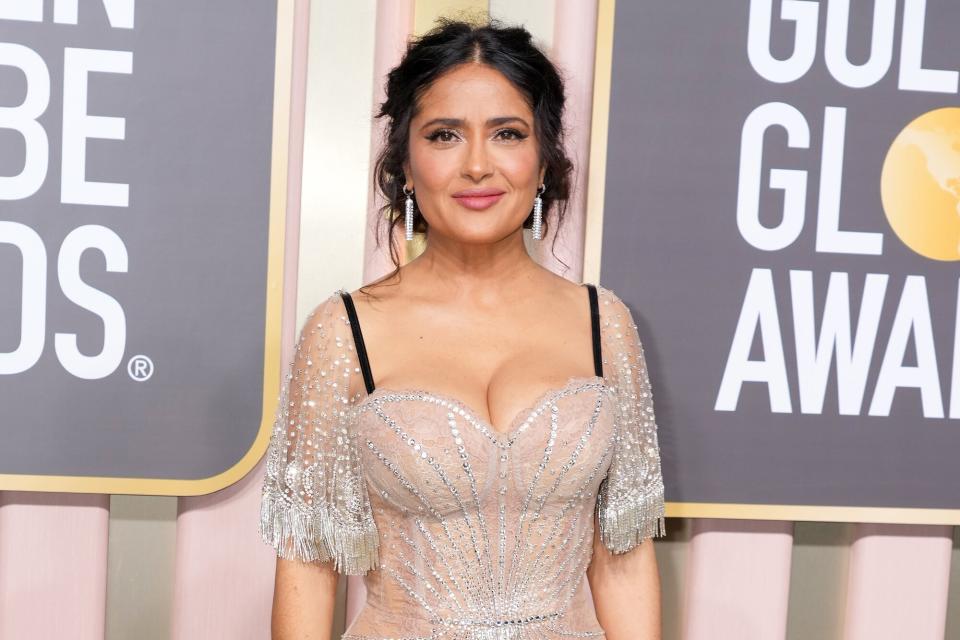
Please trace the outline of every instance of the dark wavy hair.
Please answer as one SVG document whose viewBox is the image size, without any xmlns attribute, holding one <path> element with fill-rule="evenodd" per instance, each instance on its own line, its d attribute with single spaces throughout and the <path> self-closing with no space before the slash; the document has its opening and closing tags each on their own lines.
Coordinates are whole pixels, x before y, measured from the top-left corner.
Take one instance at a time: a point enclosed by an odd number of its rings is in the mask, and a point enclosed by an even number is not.
<svg viewBox="0 0 960 640">
<path fill-rule="evenodd" d="M 571 189 L 572 163 L 565 152 L 563 118 L 565 103 L 564 82 L 557 68 L 534 43 L 530 32 L 521 26 L 505 26 L 493 18 L 480 23 L 441 17 L 434 28 L 420 37 L 411 39 L 400 63 L 388 73 L 386 85 L 386 98 L 375 117 L 388 119 L 385 142 L 377 156 L 373 173 L 374 187 L 387 201 L 380 209 L 375 233 L 379 249 L 381 228 L 386 223 L 391 259 L 396 269 L 381 280 L 388 279 L 400 270 L 400 254 L 395 229 L 403 222 L 405 177 L 403 165 L 409 156 L 409 125 L 419 110 L 419 99 L 440 76 L 461 64 L 478 62 L 501 72 L 525 98 L 533 111 L 534 129 L 539 145 L 539 157 L 545 166 L 543 202 L 543 229 L 547 228 L 551 212 L 555 211 L 558 227 L 564 218 Z M 414 231 L 428 233 L 428 224 L 415 204 L 414 213 Z M 531 212 L 523 223 L 524 228 L 532 227 L 532 203 Z"/>
</svg>

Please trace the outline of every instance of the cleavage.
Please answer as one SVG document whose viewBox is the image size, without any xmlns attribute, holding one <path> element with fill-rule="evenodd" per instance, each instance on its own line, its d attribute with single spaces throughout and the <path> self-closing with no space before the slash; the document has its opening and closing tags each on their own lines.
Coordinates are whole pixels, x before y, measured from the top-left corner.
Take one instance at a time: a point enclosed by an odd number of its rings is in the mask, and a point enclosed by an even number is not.
<svg viewBox="0 0 960 640">
<path fill-rule="evenodd" d="M 563 379 L 555 380 L 548 384 L 536 385 L 539 390 L 534 393 L 525 392 L 516 396 L 521 399 L 512 403 L 516 408 L 504 413 L 502 419 L 494 419 L 490 401 L 491 389 L 494 385 L 502 386 L 509 383 L 494 381 L 488 384 L 483 404 L 466 400 L 466 395 L 446 391 L 440 385 L 404 384 L 378 384 L 374 393 L 381 389 L 385 392 L 412 391 L 427 393 L 450 401 L 460 406 L 475 419 L 491 430 L 497 438 L 506 438 L 511 435 L 517 423 L 549 397 L 563 391 L 572 384 L 579 381 L 586 382 L 594 380 L 598 377 L 589 373 L 581 375 L 570 375 Z"/>
</svg>

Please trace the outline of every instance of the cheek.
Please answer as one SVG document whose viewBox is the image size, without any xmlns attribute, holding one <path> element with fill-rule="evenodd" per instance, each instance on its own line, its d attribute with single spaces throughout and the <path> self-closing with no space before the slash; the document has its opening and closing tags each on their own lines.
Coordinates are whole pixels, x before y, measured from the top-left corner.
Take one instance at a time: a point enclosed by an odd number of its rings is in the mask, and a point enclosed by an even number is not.
<svg viewBox="0 0 960 640">
<path fill-rule="evenodd" d="M 529 182 L 535 180 L 538 175 L 539 169 L 539 161 L 536 149 L 532 146 L 521 151 L 512 149 L 510 153 L 505 153 L 501 154 L 499 164 L 501 171 L 509 177 L 514 184 L 519 184 Z"/>
<path fill-rule="evenodd" d="M 411 170 L 415 181 L 422 189 L 424 196 L 427 192 L 440 189 L 449 181 L 451 172 L 456 166 L 450 155 L 445 156 L 441 153 L 427 149 L 413 148 L 410 153 Z"/>
</svg>

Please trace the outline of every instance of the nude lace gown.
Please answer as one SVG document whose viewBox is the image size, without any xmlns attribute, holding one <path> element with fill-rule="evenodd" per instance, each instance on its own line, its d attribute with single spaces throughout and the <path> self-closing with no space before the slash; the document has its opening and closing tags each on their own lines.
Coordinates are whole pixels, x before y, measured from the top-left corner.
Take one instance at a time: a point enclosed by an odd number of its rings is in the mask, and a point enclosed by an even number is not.
<svg viewBox="0 0 960 640">
<path fill-rule="evenodd" d="M 665 534 L 663 486 L 653 401 L 643 349 L 629 308 L 609 289 L 584 285 L 591 292 L 596 376 L 573 378 L 540 396 L 500 433 L 457 399 L 423 389 L 375 388 L 348 292 L 338 290 L 316 308 L 304 324 L 294 358 L 284 380 L 266 465 L 259 534 L 282 558 L 332 562 L 341 574 L 365 574 L 366 604 L 342 637 L 346 640 L 493 640 L 603 638 L 584 575 L 591 558 L 595 522 L 604 545 L 614 553 L 625 553 L 646 538 Z"/>
</svg>

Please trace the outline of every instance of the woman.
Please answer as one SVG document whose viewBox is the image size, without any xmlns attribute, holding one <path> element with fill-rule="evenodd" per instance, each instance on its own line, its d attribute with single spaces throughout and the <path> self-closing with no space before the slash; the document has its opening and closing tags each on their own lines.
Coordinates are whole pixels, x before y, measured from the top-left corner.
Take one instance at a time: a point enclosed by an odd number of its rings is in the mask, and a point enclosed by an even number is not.
<svg viewBox="0 0 960 640">
<path fill-rule="evenodd" d="M 273 621 L 274 638 L 329 638 L 338 573 L 366 575 L 367 601 L 343 638 L 373 640 L 393 638 L 653 640 L 660 637 L 659 576 L 650 537 L 664 534 L 663 488 L 651 392 L 643 351 L 630 311 L 610 289 L 572 283 L 535 264 L 525 249 L 522 229 L 532 227 L 537 238 L 551 213 L 561 220 L 569 188 L 570 162 L 562 150 L 564 87 L 557 72 L 524 29 L 445 21 L 409 47 L 401 63 L 389 73 L 387 97 L 378 116 L 389 118 L 388 140 L 376 164 L 377 181 L 391 211 L 403 211 L 406 228 L 427 234 L 425 252 L 386 277 L 355 292 L 335 291 L 306 320 L 284 388 L 268 457 L 260 533 L 278 552 Z"/>
</svg>

